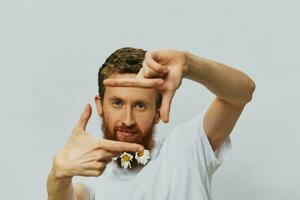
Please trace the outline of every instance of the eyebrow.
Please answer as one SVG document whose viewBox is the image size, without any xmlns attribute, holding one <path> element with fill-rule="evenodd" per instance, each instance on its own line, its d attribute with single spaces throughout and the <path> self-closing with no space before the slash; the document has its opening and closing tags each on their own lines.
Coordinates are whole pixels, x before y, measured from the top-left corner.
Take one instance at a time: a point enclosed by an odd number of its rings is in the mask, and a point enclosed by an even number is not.
<svg viewBox="0 0 300 200">
<path fill-rule="evenodd" d="M 151 103 L 151 102 L 145 99 L 137 99 L 134 101 L 135 103 L 140 102 L 147 104 L 145 105 L 150 105 Z M 124 101 L 124 99 L 122 99 L 122 98 L 115 95 L 111 97 L 109 97 L 109 101 L 113 101 L 118 99 L 119 100 Z"/>
</svg>

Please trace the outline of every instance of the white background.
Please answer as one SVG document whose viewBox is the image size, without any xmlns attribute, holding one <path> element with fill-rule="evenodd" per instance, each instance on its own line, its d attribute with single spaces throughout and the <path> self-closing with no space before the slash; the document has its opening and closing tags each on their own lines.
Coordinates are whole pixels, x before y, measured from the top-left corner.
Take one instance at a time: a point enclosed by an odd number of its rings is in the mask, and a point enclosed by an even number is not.
<svg viewBox="0 0 300 200">
<path fill-rule="evenodd" d="M 95 137 L 99 137 L 100 131 L 99 120 L 95 112 L 94 97 L 97 93 L 97 76 L 98 68 L 111 53 L 119 48 L 128 46 L 152 50 L 167 48 L 183 50 L 233 66 L 247 73 L 256 82 L 256 90 L 252 100 L 246 107 L 232 133 L 233 153 L 231 159 L 216 172 L 213 181 L 213 199 L 219 200 L 230 199 L 254 200 L 299 199 L 300 160 L 298 155 L 300 142 L 299 127 L 299 59 L 300 53 L 299 2 L 290 0 L 247 0 L 208 1 L 194 0 L 178 1 L 109 0 L 105 1 L 97 0 L 54 0 L 50 1 L 32 0 L 0 0 L 0 90 L 1 94 L 0 115 L 1 130 L 0 149 L 0 199 L 22 199 L 39 200 L 47 198 L 46 187 L 46 179 L 51 166 L 52 157 L 66 142 L 86 103 L 91 103 L 94 111 L 87 130 Z M 160 123 L 158 131 L 159 137 L 164 137 L 176 124 L 187 120 L 208 107 L 215 96 L 204 87 L 185 79 L 173 100 L 170 124 Z"/>
</svg>

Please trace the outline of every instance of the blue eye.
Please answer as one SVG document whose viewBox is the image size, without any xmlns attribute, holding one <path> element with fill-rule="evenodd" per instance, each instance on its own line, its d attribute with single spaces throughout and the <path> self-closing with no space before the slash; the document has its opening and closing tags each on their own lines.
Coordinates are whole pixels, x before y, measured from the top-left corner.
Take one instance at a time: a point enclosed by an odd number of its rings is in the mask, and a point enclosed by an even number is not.
<svg viewBox="0 0 300 200">
<path fill-rule="evenodd" d="M 115 100 L 114 99 L 113 104 L 116 108 L 117 107 L 121 106 L 122 103 L 121 100 L 117 100 L 119 99 Z"/>
<path fill-rule="evenodd" d="M 145 108 L 145 104 L 141 102 L 140 102 L 136 104 L 136 107 L 139 109 L 144 109 Z"/>
</svg>

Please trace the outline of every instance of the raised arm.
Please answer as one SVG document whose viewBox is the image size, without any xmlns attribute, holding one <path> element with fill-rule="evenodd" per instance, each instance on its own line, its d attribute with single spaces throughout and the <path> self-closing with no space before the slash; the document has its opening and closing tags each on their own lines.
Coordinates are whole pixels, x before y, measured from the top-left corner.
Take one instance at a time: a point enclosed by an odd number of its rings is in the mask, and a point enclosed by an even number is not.
<svg viewBox="0 0 300 200">
<path fill-rule="evenodd" d="M 187 65 L 188 67 L 184 76 L 203 85 L 216 95 L 216 98 L 215 98 L 205 114 L 203 125 L 204 129 L 214 151 L 220 147 L 220 146 L 229 135 L 233 129 L 242 111 L 247 103 L 251 101 L 253 93 L 255 89 L 255 83 L 249 76 L 239 70 L 211 60 L 196 56 L 186 51 L 187 59 Z"/>
<path fill-rule="evenodd" d="M 252 95 L 255 89 L 255 82 L 248 76 L 239 70 L 214 61 L 197 56 L 185 51 L 181 51 L 170 49 L 165 50 L 151 51 L 146 53 L 142 68 L 135 79 L 125 79 L 121 80 L 111 79 L 105 79 L 104 84 L 108 86 L 128 86 L 151 87 L 156 87 L 162 94 L 163 98 L 160 111 L 163 122 L 168 122 L 171 102 L 176 90 L 180 85 L 184 77 L 197 82 L 205 86 L 210 91 L 216 95 L 216 97 L 207 111 L 204 118 L 204 122 L 198 122 L 203 123 L 204 129 L 214 151 L 221 145 L 231 132 L 241 113 L 246 104 L 252 99 Z M 159 82 L 159 77 L 164 82 Z"/>
</svg>

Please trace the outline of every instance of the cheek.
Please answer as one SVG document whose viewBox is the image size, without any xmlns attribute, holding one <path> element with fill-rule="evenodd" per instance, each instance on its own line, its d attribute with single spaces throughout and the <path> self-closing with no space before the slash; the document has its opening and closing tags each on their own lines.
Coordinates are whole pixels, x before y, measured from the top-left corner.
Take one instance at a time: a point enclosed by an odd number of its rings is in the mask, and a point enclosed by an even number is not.
<svg viewBox="0 0 300 200">
<path fill-rule="evenodd" d="M 136 117 L 136 122 L 143 133 L 149 129 L 152 125 L 154 120 L 155 115 L 151 113 L 146 114 L 142 113 L 144 114 L 137 114 Z"/>
<path fill-rule="evenodd" d="M 103 116 L 105 120 L 105 122 L 111 131 L 112 131 L 115 125 L 118 121 L 118 117 L 116 113 L 112 112 L 108 112 L 110 111 L 106 112 L 103 112 Z"/>
</svg>

